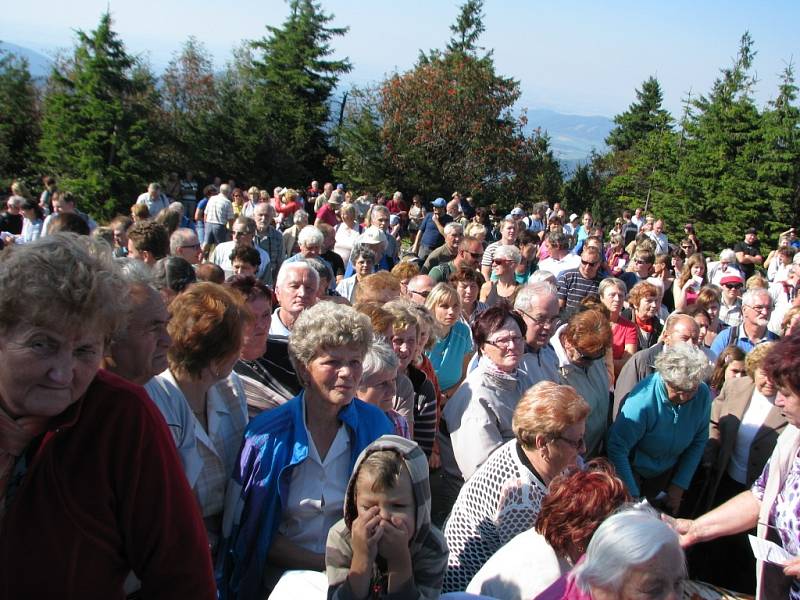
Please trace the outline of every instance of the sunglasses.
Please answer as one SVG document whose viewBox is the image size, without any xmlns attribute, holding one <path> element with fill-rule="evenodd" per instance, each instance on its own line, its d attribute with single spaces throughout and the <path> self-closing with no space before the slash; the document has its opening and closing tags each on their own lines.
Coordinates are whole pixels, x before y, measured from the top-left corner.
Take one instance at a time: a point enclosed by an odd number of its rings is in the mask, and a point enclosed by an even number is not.
<svg viewBox="0 0 800 600">
<path fill-rule="evenodd" d="M 723 284 L 723 287 L 733 290 L 738 289 L 742 289 L 743 285 L 744 284 L 735 283 L 737 284 Z"/>
<path fill-rule="evenodd" d="M 461 251 L 469 255 L 474 259 L 478 260 L 478 259 L 482 258 L 483 254 L 482 252 L 472 252 L 465 250 Z"/>
<path fill-rule="evenodd" d="M 407 291 L 411 294 L 416 294 L 422 296 L 423 298 L 427 298 L 430 294 L 432 292 L 428 291 L 423 291 L 409 290 Z"/>
<path fill-rule="evenodd" d="M 582 259 L 581 261 L 582 265 L 590 267 L 594 267 L 599 265 L 600 261 L 593 262 L 587 261 Z"/>
<path fill-rule="evenodd" d="M 606 352 L 605 347 L 602 351 L 594 355 L 588 355 L 581 353 L 583 352 L 578 351 L 579 355 L 579 361 L 589 362 L 599 360 L 605 357 Z"/>
<path fill-rule="evenodd" d="M 653 264 L 648 261 L 637 259 L 636 258 L 635 263 L 638 264 L 642 265 L 647 264 Z"/>
<path fill-rule="evenodd" d="M 493 264 L 498 265 L 502 265 L 513 264 L 514 261 L 509 260 L 505 259 L 493 259 Z"/>
</svg>

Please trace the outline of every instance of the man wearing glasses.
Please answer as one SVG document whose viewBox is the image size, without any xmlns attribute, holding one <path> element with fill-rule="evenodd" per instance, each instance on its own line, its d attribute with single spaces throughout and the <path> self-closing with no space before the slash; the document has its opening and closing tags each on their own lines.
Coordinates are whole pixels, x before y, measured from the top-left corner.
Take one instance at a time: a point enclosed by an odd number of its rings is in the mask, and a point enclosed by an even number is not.
<svg viewBox="0 0 800 600">
<path fill-rule="evenodd" d="M 174 231 L 170 237 L 170 254 L 174 256 L 178 256 L 183 258 L 193 265 L 198 265 L 201 261 L 203 256 L 200 242 L 197 235 L 192 229 L 186 228 L 179 228 Z"/>
<path fill-rule="evenodd" d="M 772 309 L 772 299 L 767 289 L 750 289 L 745 292 L 742 299 L 743 322 L 739 327 L 729 327 L 718 334 L 711 347 L 711 351 L 715 358 L 728 346 L 734 344 L 747 353 L 760 343 L 780 339 L 777 335 L 767 329 Z"/>
<path fill-rule="evenodd" d="M 598 250 L 594 247 L 587 247 L 581 253 L 581 265 L 577 268 L 564 271 L 557 279 L 558 298 L 561 311 L 562 320 L 567 320 L 578 308 L 585 297 L 592 294 L 597 295 L 602 278 L 599 274 L 602 259 Z"/>
<path fill-rule="evenodd" d="M 548 282 L 537 282 L 526 286 L 517 294 L 514 306 L 515 311 L 521 315 L 526 326 L 525 341 L 525 353 L 531 355 L 535 360 L 530 362 L 532 373 L 536 382 L 544 380 L 558 382 L 558 359 L 554 350 L 550 343 L 550 339 L 555 331 L 558 322 L 559 308 L 557 289 Z"/>
<path fill-rule="evenodd" d="M 253 247 L 258 251 L 261 261 L 256 277 L 263 281 L 270 259 L 269 254 L 261 248 L 254 245 L 254 240 L 256 228 L 255 221 L 251 218 L 240 216 L 234 222 L 232 229 L 232 241 L 222 243 L 217 245 L 211 255 L 209 261 L 221 267 L 225 272 L 226 278 L 234 274 L 233 265 L 231 259 L 231 254 L 235 246 L 244 246 Z"/>
<path fill-rule="evenodd" d="M 424 304 L 430 292 L 437 283 L 428 275 L 421 274 L 412 278 L 408 283 L 406 287 L 406 295 L 409 300 L 417 304 Z"/>
<path fill-rule="evenodd" d="M 483 253 L 483 245 L 479 239 L 472 237 L 465 237 L 460 242 L 457 253 L 451 261 L 439 264 L 430 270 L 429 275 L 432 280 L 437 283 L 448 281 L 451 274 L 457 272 L 462 266 L 474 270 L 478 270 Z"/>
<path fill-rule="evenodd" d="M 742 296 L 744 284 L 744 280 L 737 274 L 730 274 L 721 278 L 720 285 L 722 290 L 719 317 L 720 321 L 731 327 L 737 327 L 742 323 L 743 317 Z"/>
</svg>

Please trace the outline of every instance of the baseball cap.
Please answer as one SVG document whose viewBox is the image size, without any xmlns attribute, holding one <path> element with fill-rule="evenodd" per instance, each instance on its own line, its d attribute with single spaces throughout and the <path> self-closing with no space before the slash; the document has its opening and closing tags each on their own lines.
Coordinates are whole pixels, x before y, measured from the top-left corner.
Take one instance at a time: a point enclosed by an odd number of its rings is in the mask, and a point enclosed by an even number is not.
<svg viewBox="0 0 800 600">
<path fill-rule="evenodd" d="M 744 284 L 744 280 L 740 276 L 736 275 L 727 275 L 722 277 L 720 281 L 720 285 L 733 284 Z"/>
<path fill-rule="evenodd" d="M 569 220 L 570 222 L 574 220 L 578 219 L 578 215 L 576 213 L 572 213 L 569 217 Z"/>
<path fill-rule="evenodd" d="M 511 216 L 525 216 L 525 212 L 522 208 L 516 207 L 511 211 Z"/>
<path fill-rule="evenodd" d="M 757 234 L 758 232 L 756 228 L 751 228 L 748 228 L 745 233 L 748 234 Z"/>
<path fill-rule="evenodd" d="M 436 198 L 432 203 L 432 206 L 439 208 L 444 208 L 447 204 L 444 198 L 438 197 L 440 198 Z"/>
</svg>

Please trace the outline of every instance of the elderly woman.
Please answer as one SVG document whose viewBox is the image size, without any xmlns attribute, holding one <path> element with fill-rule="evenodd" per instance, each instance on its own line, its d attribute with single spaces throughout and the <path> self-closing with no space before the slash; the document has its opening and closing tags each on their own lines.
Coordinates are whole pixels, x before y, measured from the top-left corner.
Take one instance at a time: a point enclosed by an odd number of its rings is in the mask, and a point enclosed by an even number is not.
<svg viewBox="0 0 800 600">
<path fill-rule="evenodd" d="M 221 529 L 225 492 L 235 466 L 236 458 L 247 421 L 247 410 L 245 394 L 240 380 L 232 371 L 240 356 L 244 329 L 252 318 L 241 296 L 213 283 L 197 283 L 173 300 L 169 307 L 171 316 L 168 328 L 172 341 L 168 354 L 169 368 L 146 383 L 145 388 L 170 427 L 190 486 L 194 492 L 206 525 L 213 557 L 216 550 Z"/>
<path fill-rule="evenodd" d="M 461 318 L 461 307 L 459 295 L 452 286 L 440 282 L 432 289 L 425 302 L 425 306 L 431 311 L 439 326 L 439 339 L 427 354 L 433 367 L 443 393 L 449 398 L 455 392 L 464 377 L 467 365 L 473 353 L 473 344 L 469 326 Z"/>
<path fill-rule="evenodd" d="M 621 506 L 630 501 L 630 497 L 623 483 L 615 474 L 612 466 L 604 459 L 595 459 L 582 468 L 573 468 L 553 479 L 543 501 L 534 527 L 518 535 L 496 552 L 478 572 L 467 587 L 467 592 L 484 595 L 499 599 L 533 598 L 562 576 L 568 573 L 583 555 L 597 527 Z"/>
<path fill-rule="evenodd" d="M 758 537 L 776 542 L 792 557 L 800 556 L 800 531 L 796 515 L 800 509 L 800 500 L 796 492 L 800 484 L 800 460 L 797 455 L 800 448 L 800 346 L 800 336 L 794 335 L 775 343 L 760 367 L 777 389 L 776 404 L 791 426 L 779 438 L 770 458 L 760 476 L 750 489 L 742 492 L 710 512 L 694 520 L 677 520 L 674 525 L 680 535 L 683 547 L 748 530 L 757 526 Z M 800 559 L 794 557 L 782 565 L 758 561 L 756 600 L 770 600 L 780 598 L 800 599 Z"/>
<path fill-rule="evenodd" d="M 588 403 L 591 408 L 591 413 L 587 422 L 586 441 L 587 456 L 594 457 L 600 453 L 607 432 L 609 407 L 609 377 L 605 362 L 606 353 L 612 342 L 612 334 L 609 322 L 600 310 L 588 309 L 574 314 L 567 323 L 558 328 L 550 340 L 558 360 L 558 383 L 572 386 Z"/>
<path fill-rule="evenodd" d="M 462 488 L 444 530 L 450 553 L 442 591 L 462 591 L 487 560 L 514 536 L 533 527 L 550 482 L 566 468 L 575 465 L 581 452 L 585 451 L 584 436 L 586 418 L 591 408 L 571 387 L 541 381 L 526 392 L 514 411 L 512 424 L 514 437 L 498 448 Z"/>
<path fill-rule="evenodd" d="M 134 571 L 146 594 L 167 598 L 216 598 L 204 526 L 164 420 L 142 389 L 99 368 L 110 338 L 123 327 L 128 308 L 128 288 L 116 273 L 109 248 L 73 234 L 60 233 L 26 244 L 0 256 L 0 412 L 0 554 L 2 595 L 8 598 L 125 598 L 125 578 Z"/>
<path fill-rule="evenodd" d="M 356 221 L 356 207 L 352 204 L 343 204 L 340 209 L 341 223 L 337 224 L 335 228 L 335 238 L 334 251 L 341 257 L 344 264 L 348 264 L 351 260 L 351 253 L 357 240 L 361 233 L 362 228 Z"/>
<path fill-rule="evenodd" d="M 505 301 L 509 306 L 513 306 L 516 295 L 520 288 L 520 284 L 516 280 L 515 273 L 516 267 L 521 263 L 521 255 L 519 249 L 514 246 L 502 245 L 495 250 L 492 262 L 492 269 L 493 281 L 487 281 L 481 288 L 479 300 L 489 307 L 494 306 L 500 302 Z"/>
<path fill-rule="evenodd" d="M 525 391 L 535 383 L 534 370 L 528 362 L 534 360 L 528 355 L 523 361 L 526 326 L 522 318 L 507 306 L 501 305 L 486 310 L 477 317 L 472 327 L 472 335 L 479 354 L 478 366 L 471 372 L 444 408 L 440 425 L 439 444 L 441 449 L 442 467 L 448 479 L 452 479 L 459 487 L 453 486 L 456 493 L 462 482 L 469 479 L 494 450 L 513 438 L 512 417 L 516 406 Z"/>
<path fill-rule="evenodd" d="M 746 356 L 745 365 L 748 376 L 729 379 L 725 384 L 720 395 L 713 401 L 708 443 L 703 461 L 710 464 L 710 479 L 702 507 L 706 511 L 749 489 L 761 473 L 776 444 L 778 438 L 788 423 L 775 403 L 776 387 L 761 367 L 775 342 L 767 342 L 757 346 Z M 706 581 L 751 594 L 755 592 L 754 559 L 750 550 L 747 535 L 741 534 L 718 543 L 713 542 L 700 553 L 692 554 L 706 559 L 708 571 L 702 578 Z"/>
<path fill-rule="evenodd" d="M 165 304 L 169 305 L 176 296 L 187 289 L 191 285 L 197 281 L 196 273 L 192 265 L 185 259 L 179 256 L 167 256 L 157 261 L 152 270 L 154 284 L 164 300 Z"/>
<path fill-rule="evenodd" d="M 304 390 L 289 402 L 256 418 L 248 427 L 228 495 L 224 531 L 226 542 L 219 583 L 221 597 L 227 599 L 259 597 L 276 582 L 279 575 L 287 569 L 323 570 L 327 531 L 341 517 L 346 486 L 356 458 L 365 447 L 382 435 L 393 433 L 393 426 L 380 409 L 354 398 L 362 373 L 362 362 L 372 340 L 372 328 L 367 317 L 346 306 L 321 302 L 302 312 L 295 323 L 289 341 L 290 356 Z"/>
<path fill-rule="evenodd" d="M 625 270 L 629 263 L 630 257 L 624 246 L 624 240 L 623 236 L 617 233 L 612 233 L 610 237 L 610 242 L 604 256 L 608 269 L 612 276 L 619 277 Z"/>
<path fill-rule="evenodd" d="M 744 281 L 745 277 L 742 271 L 738 267 L 737 259 L 734 250 L 727 248 L 721 251 L 719 257 L 719 261 L 710 263 L 708 271 L 708 281 L 713 284 L 719 286 L 723 277 L 730 276 L 738 276 Z"/>
<path fill-rule="evenodd" d="M 623 281 L 614 277 L 610 277 L 601 281 L 599 288 L 600 301 L 608 309 L 610 314 L 609 319 L 612 331 L 612 342 L 611 346 L 613 354 L 614 375 L 617 376 L 626 362 L 638 349 L 638 340 L 635 324 L 621 316 L 627 290 Z"/>
<path fill-rule="evenodd" d="M 660 293 L 658 288 L 650 282 L 642 281 L 633 286 L 629 293 L 628 300 L 630 308 L 622 312 L 624 317 L 633 322 L 636 327 L 639 351 L 649 348 L 658 342 L 663 328 L 658 318 Z"/>
<path fill-rule="evenodd" d="M 461 266 L 449 276 L 448 283 L 455 288 L 461 301 L 462 311 L 461 317 L 467 324 L 471 323 L 478 314 L 488 308 L 486 304 L 478 300 L 482 277 L 477 270 L 465 266 Z"/>
<path fill-rule="evenodd" d="M 708 371 L 708 360 L 703 352 L 687 344 L 679 344 L 665 349 L 655 361 L 656 372 L 639 383 L 631 392 L 609 431 L 607 447 L 609 458 L 634 497 L 645 496 L 653 502 L 666 491 L 665 505 L 674 515 L 678 511 L 684 492 L 688 487 L 700 461 L 707 441 L 711 399 L 708 387 L 703 381 Z"/>
<path fill-rule="evenodd" d="M 394 427 L 394 434 L 411 440 L 411 435 L 408 420 L 393 408 L 397 390 L 397 379 L 399 364 L 399 360 L 392 347 L 387 344 L 383 338 L 375 338 L 372 343 L 364 359 L 362 378 L 357 390 L 357 394 L 360 399 L 381 409 L 391 421 Z"/>
<path fill-rule="evenodd" d="M 638 508 L 628 508 L 609 517 L 597 528 L 588 546 L 584 560 L 576 566 L 567 578 L 558 582 L 538 596 L 535 600 L 629 600 L 643 598 L 657 598 L 665 600 L 678 600 L 682 595 L 686 573 L 684 556 L 678 537 L 668 524 L 663 522 L 655 511 Z"/>
<path fill-rule="evenodd" d="M 244 390 L 249 418 L 254 418 L 263 411 L 271 409 L 283 404 L 295 395 L 290 388 L 271 372 L 276 368 L 274 363 L 270 364 L 265 358 L 274 302 L 274 296 L 271 289 L 253 276 L 233 276 L 224 283 L 229 288 L 241 294 L 247 307 L 253 315 L 253 320 L 245 326 L 240 357 L 234 366 L 234 370 L 239 376 Z"/>
<path fill-rule="evenodd" d="M 354 274 L 341 280 L 336 287 L 336 292 L 351 303 L 354 302 L 358 285 L 363 278 L 371 274 L 374 269 L 376 256 L 374 252 L 368 248 L 357 247 L 350 255 L 354 266 Z"/>
<path fill-rule="evenodd" d="M 701 288 L 707 283 L 706 276 L 706 265 L 702 253 L 697 253 L 691 255 L 686 261 L 680 274 L 675 280 L 672 291 L 674 300 L 674 306 L 676 310 L 682 310 L 695 303 Z"/>
</svg>

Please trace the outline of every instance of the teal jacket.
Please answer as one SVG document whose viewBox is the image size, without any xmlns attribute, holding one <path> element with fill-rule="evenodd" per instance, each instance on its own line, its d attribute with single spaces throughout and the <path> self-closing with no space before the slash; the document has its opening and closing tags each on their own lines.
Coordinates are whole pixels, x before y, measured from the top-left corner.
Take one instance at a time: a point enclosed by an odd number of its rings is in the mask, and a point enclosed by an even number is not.
<svg viewBox="0 0 800 600">
<path fill-rule="evenodd" d="M 651 478 L 677 465 L 672 478 L 672 483 L 685 490 L 689 485 L 702 456 L 708 437 L 711 401 L 709 389 L 705 383 L 701 383 L 694 397 L 683 405 L 675 405 L 668 400 L 665 384 L 657 372 L 640 382 L 630 393 L 616 420 L 610 428 L 607 443 L 607 453 L 619 476 L 625 482 L 632 496 L 640 496 L 640 490 L 634 479 L 634 472 L 644 478 Z"/>
</svg>

